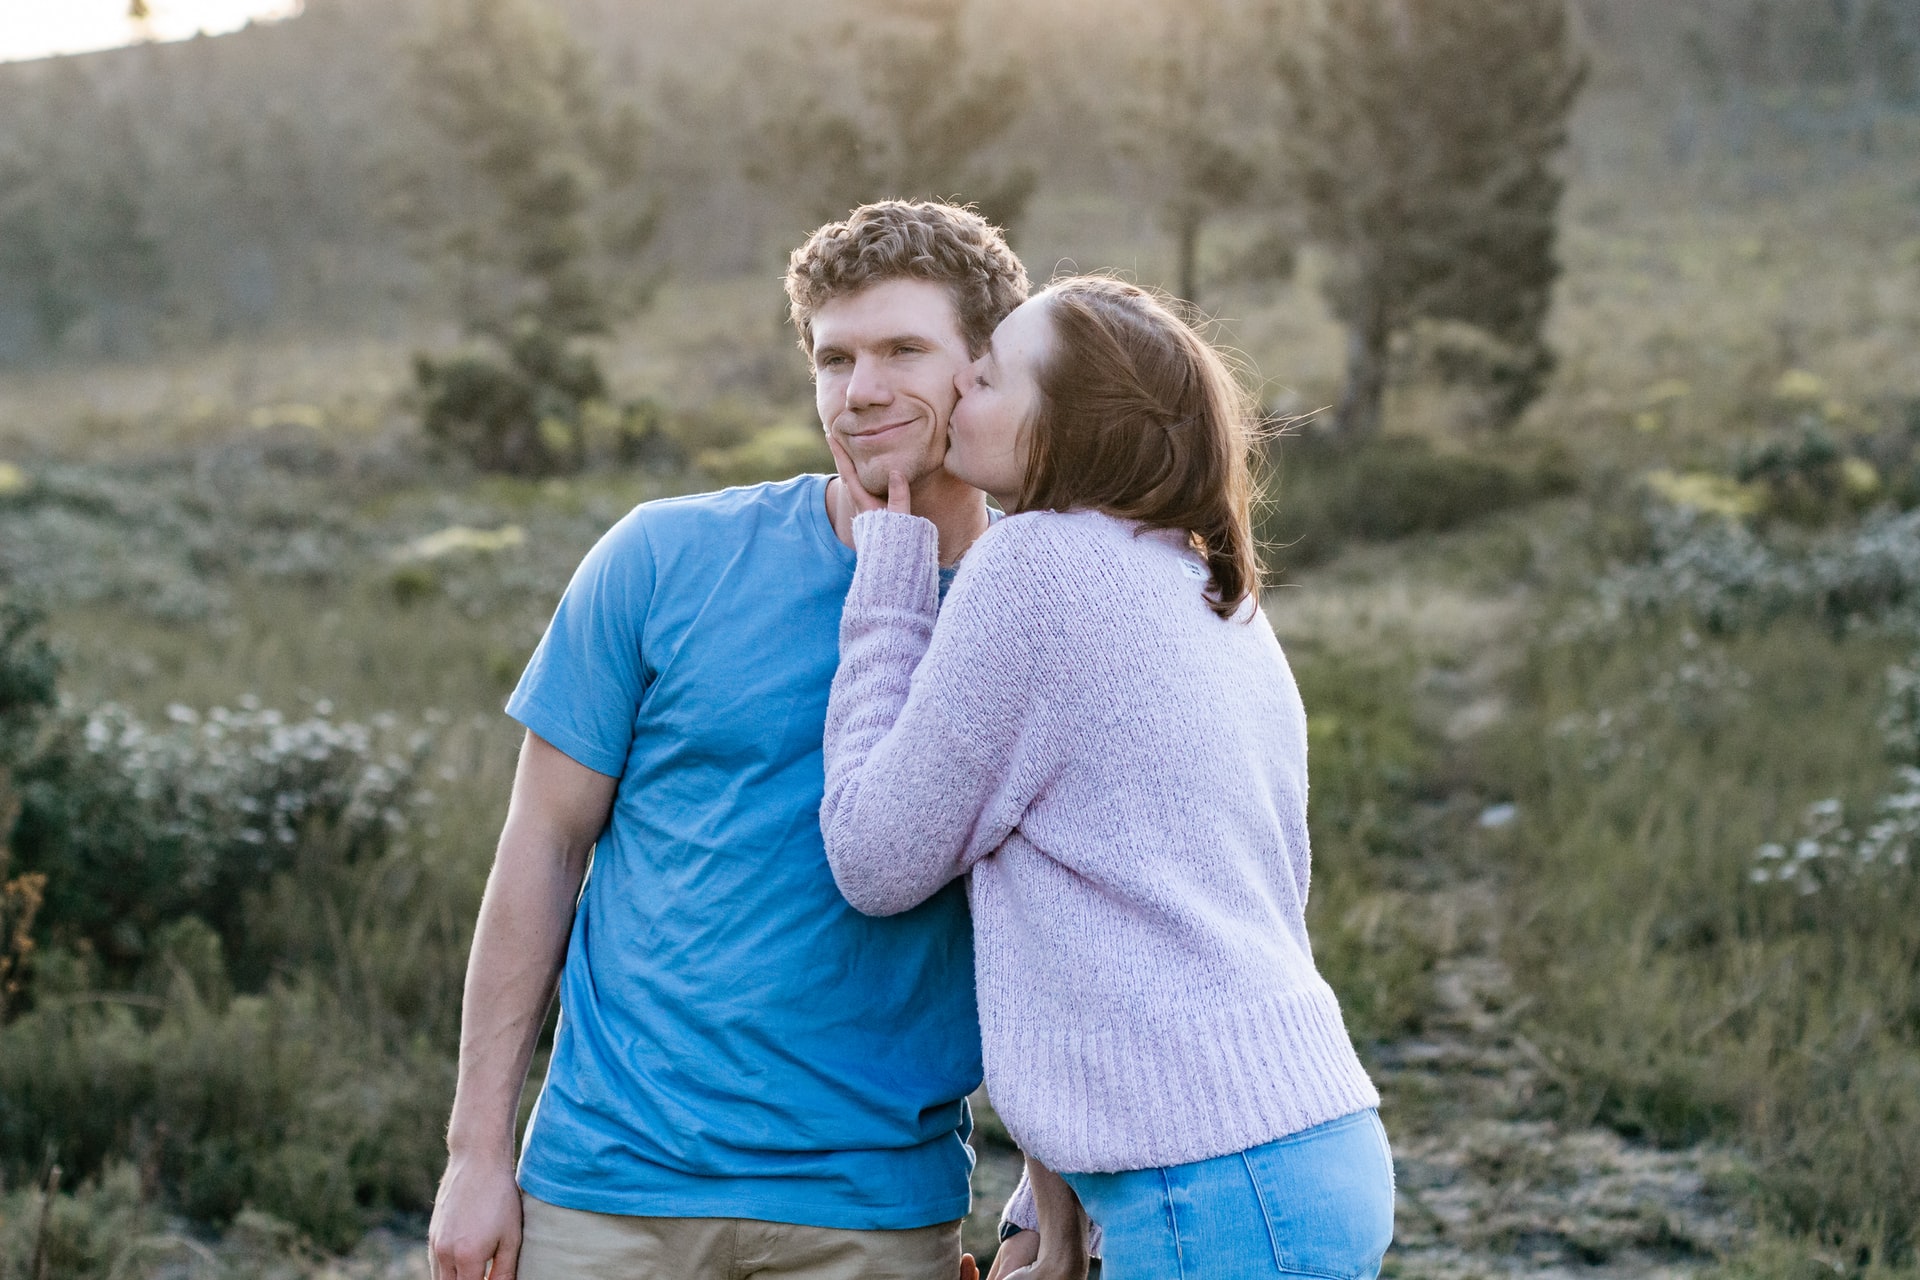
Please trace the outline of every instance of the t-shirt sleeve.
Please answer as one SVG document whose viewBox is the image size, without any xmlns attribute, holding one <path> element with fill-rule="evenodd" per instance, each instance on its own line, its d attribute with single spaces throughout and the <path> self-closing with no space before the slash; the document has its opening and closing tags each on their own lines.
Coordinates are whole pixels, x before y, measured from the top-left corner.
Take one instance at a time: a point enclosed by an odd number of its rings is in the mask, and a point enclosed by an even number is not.
<svg viewBox="0 0 1920 1280">
<path fill-rule="evenodd" d="M 631 746 L 638 704 L 647 684 L 641 638 L 655 582 L 655 565 L 641 509 L 636 509 L 604 535 L 581 562 L 506 707 L 508 715 L 585 767 L 612 778 L 622 776 Z"/>
</svg>

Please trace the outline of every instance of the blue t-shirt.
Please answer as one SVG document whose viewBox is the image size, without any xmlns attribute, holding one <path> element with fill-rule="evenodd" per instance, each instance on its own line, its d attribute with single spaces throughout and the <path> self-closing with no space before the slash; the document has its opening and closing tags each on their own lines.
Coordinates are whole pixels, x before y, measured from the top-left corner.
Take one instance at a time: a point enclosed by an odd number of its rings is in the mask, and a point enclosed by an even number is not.
<svg viewBox="0 0 1920 1280">
<path fill-rule="evenodd" d="M 969 1210 L 968 1095 L 982 1080 L 968 909 L 957 882 L 914 911 L 881 920 L 854 912 L 834 886 L 819 828 L 824 720 L 854 555 L 836 536 L 825 511 L 826 476 L 812 477 L 644 504 L 619 522 L 584 559 L 507 707 L 511 715 L 563 753 L 620 783 L 577 910 L 560 984 L 561 1019 L 548 1074 L 524 1143 L 519 1182 L 532 1195 L 567 1208 L 626 1215 L 745 1218 L 837 1228 L 904 1229 L 951 1221 Z"/>
</svg>

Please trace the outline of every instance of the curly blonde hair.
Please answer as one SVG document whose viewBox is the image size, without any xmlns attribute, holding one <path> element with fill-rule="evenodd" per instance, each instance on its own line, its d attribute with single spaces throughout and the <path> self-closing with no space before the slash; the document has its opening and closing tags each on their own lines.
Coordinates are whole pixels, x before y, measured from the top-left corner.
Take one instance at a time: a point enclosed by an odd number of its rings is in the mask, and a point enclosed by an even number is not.
<svg viewBox="0 0 1920 1280">
<path fill-rule="evenodd" d="M 952 296 L 964 340 L 974 356 L 983 353 L 998 322 L 1026 298 L 1031 287 L 1025 268 L 1007 244 L 1003 232 L 970 208 L 941 202 L 888 200 L 856 207 L 845 220 L 820 226 L 790 257 L 785 284 L 801 349 L 813 359 L 812 321 L 820 308 L 833 300 L 892 279 L 919 279 L 945 285 Z"/>
</svg>

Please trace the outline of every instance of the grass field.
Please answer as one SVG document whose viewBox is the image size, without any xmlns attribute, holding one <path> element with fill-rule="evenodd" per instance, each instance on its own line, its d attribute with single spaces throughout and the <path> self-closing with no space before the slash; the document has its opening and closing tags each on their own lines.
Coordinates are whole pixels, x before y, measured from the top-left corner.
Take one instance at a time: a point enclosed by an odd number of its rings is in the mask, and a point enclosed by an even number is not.
<svg viewBox="0 0 1920 1280">
<path fill-rule="evenodd" d="M 1279 570 L 1266 608 L 1296 667 L 1311 718 L 1316 950 L 1386 1095 L 1402 1190 L 1394 1275 L 1912 1276 L 1920 1224 L 1920 847 L 1920 740 L 1909 672 L 1920 644 L 1920 488 L 1920 193 L 1902 162 L 1847 166 L 1789 153 L 1742 177 L 1584 171 L 1568 199 L 1554 386 L 1513 437 L 1490 437 L 1463 419 L 1458 394 L 1412 379 L 1393 390 L 1388 417 L 1404 441 L 1358 459 L 1282 440 L 1267 530 Z M 403 402 L 409 349 L 447 341 L 429 326 L 362 339 L 248 345 L 140 365 L 0 374 L 0 585 L 48 614 L 7 651 L 23 671 L 41 633 L 61 660 L 58 691 L 0 784 L 46 817 L 41 848 L 66 851 L 68 933 L 35 951 L 0 1038 L 0 1280 L 24 1275 L 42 1245 L 56 1275 L 411 1274 L 441 1155 L 466 945 L 518 737 L 498 709 L 580 553 L 635 501 L 811 463 L 790 432 L 810 411 L 771 269 L 763 277 L 674 285 L 606 354 L 620 391 L 668 406 L 696 464 L 528 483 L 471 476 L 423 454 Z M 1204 302 L 1277 404 L 1309 410 L 1333 398 L 1342 344 L 1314 292 L 1312 259 L 1291 285 L 1213 284 Z M 1111 201 L 1042 202 L 1024 248 L 1041 276 L 1060 258 L 1160 277 L 1166 247 Z M 984 1249 L 1010 1156 L 990 1117 L 982 1126 L 981 1208 L 968 1238 Z M 103 901 L 152 884 L 123 920 L 83 918 L 85 876 Z M 256 845 L 228 837 L 288 794 L 300 800 Z M 14 686 L 0 693 L 0 741 L 29 715 Z M 1219 261 L 1255 230 L 1221 227 Z"/>
</svg>

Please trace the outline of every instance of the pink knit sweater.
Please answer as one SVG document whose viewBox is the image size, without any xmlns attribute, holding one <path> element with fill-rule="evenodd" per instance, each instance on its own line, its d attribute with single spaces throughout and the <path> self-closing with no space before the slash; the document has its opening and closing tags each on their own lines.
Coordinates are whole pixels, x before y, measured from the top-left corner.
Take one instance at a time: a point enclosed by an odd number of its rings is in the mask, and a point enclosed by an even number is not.
<svg viewBox="0 0 1920 1280">
<path fill-rule="evenodd" d="M 842 618 L 841 661 L 828 710 L 823 828 L 833 874 L 850 903 L 870 915 L 902 912 L 969 870 L 987 1089 L 1021 1148 L 1056 1171 L 1117 1171 L 1183 1163 L 1234 1152 L 1379 1103 L 1346 1033 L 1334 994 L 1315 969 L 1303 920 L 1309 869 L 1305 717 L 1296 687 L 1270 626 L 1250 601 L 1237 621 L 1220 620 L 1203 599 L 1207 571 L 1177 533 L 1148 533 L 1101 513 L 1027 512 L 1001 521 L 970 550 L 941 610 L 934 525 L 917 517 L 874 511 L 854 520 L 858 565 Z"/>
</svg>

